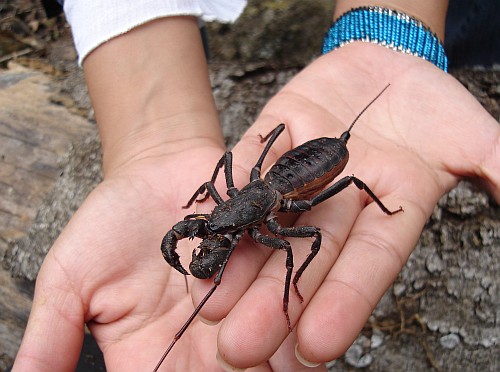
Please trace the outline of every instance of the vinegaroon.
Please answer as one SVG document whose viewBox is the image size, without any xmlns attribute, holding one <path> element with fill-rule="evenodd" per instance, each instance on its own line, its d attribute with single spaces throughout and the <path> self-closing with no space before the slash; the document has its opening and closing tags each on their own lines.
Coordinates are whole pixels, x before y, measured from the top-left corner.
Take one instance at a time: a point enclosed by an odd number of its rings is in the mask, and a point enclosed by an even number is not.
<svg viewBox="0 0 500 372">
<path fill-rule="evenodd" d="M 328 184 L 343 171 L 348 161 L 349 155 L 346 145 L 350 137 L 350 131 L 360 117 L 380 96 L 390 86 L 387 85 L 356 117 L 348 129 L 338 138 L 320 138 L 309 141 L 287 152 L 279 158 L 262 180 L 261 167 L 270 148 L 285 128 L 285 124 L 279 124 L 272 132 L 261 138 L 261 142 L 268 141 L 259 159 L 251 171 L 250 182 L 239 191 L 234 185 L 232 171 L 232 152 L 226 152 L 219 161 L 210 180 L 202 184 L 183 208 L 188 208 L 195 202 L 201 202 L 211 196 L 217 204 L 210 214 L 189 214 L 181 221 L 177 223 L 166 233 L 161 244 L 162 255 L 168 263 L 182 274 L 189 275 L 180 262 L 176 249 L 178 240 L 197 237 L 203 240 L 193 252 L 189 270 L 196 278 L 207 279 L 215 275 L 214 284 L 173 339 L 154 370 L 156 372 L 167 355 L 220 284 L 224 270 L 232 253 L 246 231 L 256 242 L 272 248 L 286 251 L 286 275 L 283 302 L 283 310 L 289 331 L 292 331 L 288 310 L 290 283 L 302 303 L 303 299 L 299 291 L 297 284 L 304 271 L 320 250 L 321 238 L 320 229 L 314 226 L 283 227 L 278 223 L 276 212 L 287 212 L 302 213 L 335 195 L 353 183 L 361 190 L 365 191 L 377 204 L 384 213 L 391 215 L 403 211 L 402 207 L 390 212 L 365 183 L 353 175 L 343 177 L 325 189 Z M 291 244 L 282 237 L 309 237 L 314 238 L 311 251 L 297 271 L 292 282 L 293 258 Z M 223 200 L 214 185 L 219 172 L 223 166 L 229 200 Z M 259 231 L 263 223 L 274 236 L 268 236 Z"/>
</svg>

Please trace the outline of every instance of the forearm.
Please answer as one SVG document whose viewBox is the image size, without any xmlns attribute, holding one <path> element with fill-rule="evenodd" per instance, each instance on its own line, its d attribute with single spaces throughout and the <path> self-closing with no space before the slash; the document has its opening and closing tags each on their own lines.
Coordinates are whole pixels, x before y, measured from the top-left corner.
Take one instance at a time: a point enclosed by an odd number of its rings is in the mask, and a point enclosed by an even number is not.
<svg viewBox="0 0 500 372">
<path fill-rule="evenodd" d="M 83 64 L 89 92 L 95 112 L 103 147 L 103 158 L 105 174 L 109 173 L 147 151 L 149 155 L 179 150 L 185 146 L 196 144 L 196 139 L 213 142 L 214 146 L 223 146 L 223 142 L 209 80 L 204 52 L 196 19 L 192 17 L 169 17 L 146 23 L 101 45 L 86 57 Z"/>
<path fill-rule="evenodd" d="M 440 40 L 444 40 L 445 21 L 448 4 L 448 0 L 423 0 L 419 1 L 397 0 L 392 1 L 376 0 L 339 0 L 336 4 L 336 8 L 334 14 L 334 19 L 338 18 L 342 14 L 351 9 L 363 6 L 376 6 L 385 7 L 403 12 L 420 20 L 428 26 L 432 31 L 436 33 Z"/>
</svg>

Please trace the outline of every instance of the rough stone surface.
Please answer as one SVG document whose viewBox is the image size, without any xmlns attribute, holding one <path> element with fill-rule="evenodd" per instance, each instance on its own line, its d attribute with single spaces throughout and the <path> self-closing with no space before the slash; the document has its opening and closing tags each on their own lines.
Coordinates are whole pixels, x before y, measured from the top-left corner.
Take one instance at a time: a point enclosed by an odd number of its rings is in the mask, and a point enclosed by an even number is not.
<svg viewBox="0 0 500 372">
<path fill-rule="evenodd" d="M 252 63 L 244 64 L 224 62 L 222 63 L 212 63 L 211 68 L 211 80 L 215 99 L 224 135 L 228 148 L 232 148 L 243 134 L 251 125 L 269 98 L 279 91 L 299 70 L 298 68 L 284 68 L 277 70 L 265 65 Z"/>
<path fill-rule="evenodd" d="M 42 260 L 53 240 L 57 236 L 59 229 L 52 229 L 51 221 L 64 221 L 80 203 L 81 199 L 51 200 L 61 205 L 55 210 L 53 205 L 42 202 L 53 192 L 54 184 L 61 175 L 62 170 L 60 160 L 72 155 L 67 152 L 71 142 L 95 132 L 96 126 L 78 116 L 73 115 L 64 107 L 53 103 L 54 99 L 59 96 L 60 87 L 53 77 L 32 69 L 14 66 L 8 70 L 0 72 L 0 258 L 4 261 L 0 268 L 0 371 L 4 370 L 11 363 L 19 345 L 28 316 L 33 292 L 33 282 Z M 82 182 L 81 177 L 74 177 L 77 167 L 70 167 L 69 171 L 72 182 Z M 72 193 L 76 187 L 67 187 L 68 180 L 62 189 Z M 90 159 L 85 159 L 86 168 Z M 94 161 L 99 166 L 99 158 Z"/>
<path fill-rule="evenodd" d="M 244 14 L 232 25 L 215 23 L 207 24 L 209 36 L 210 56 L 218 60 L 250 62 L 264 62 L 275 67 L 292 66 L 303 66 L 311 61 L 313 57 L 321 51 L 323 37 L 326 32 L 331 21 L 334 1 L 326 0 L 307 1 L 295 0 L 278 0 L 270 1 L 250 0 Z"/>
<path fill-rule="evenodd" d="M 383 371 L 396 369 L 402 361 L 397 358 L 407 354 L 413 370 L 426 370 L 430 368 L 446 370 L 473 370 L 496 371 L 499 366 L 499 333 L 498 321 L 500 313 L 499 284 L 498 274 L 500 267 L 500 210 L 493 200 L 467 182 L 461 182 L 456 188 L 442 198 L 431 216 L 416 248 L 393 286 L 376 309 L 369 325 L 365 331 L 369 333 L 376 329 L 383 330 L 388 335 L 382 347 L 375 351 L 368 351 L 374 355 L 370 370 Z"/>
<path fill-rule="evenodd" d="M 3 259 L 5 265 L 13 275 L 31 280 L 35 279 L 45 256 L 55 240 L 71 217 L 84 200 L 88 194 L 102 179 L 100 143 L 96 131 L 92 133 L 82 140 L 71 144 L 67 152 L 60 160 L 61 173 L 52 189 L 46 196 L 39 208 L 33 223 L 24 237 L 10 242 L 9 247 Z"/>
<path fill-rule="evenodd" d="M 57 161 L 64 154 L 72 140 L 82 136 L 92 130 L 94 126 L 78 116 L 71 115 L 63 106 L 51 104 L 51 100 L 59 95 L 58 85 L 47 75 L 15 64 L 8 70 L 0 74 L 0 227 L 0 256 L 5 250 L 5 239 L 21 236 L 29 225 L 44 194 L 50 190 L 59 172 Z M 31 185 L 30 191 L 26 186 Z"/>
</svg>

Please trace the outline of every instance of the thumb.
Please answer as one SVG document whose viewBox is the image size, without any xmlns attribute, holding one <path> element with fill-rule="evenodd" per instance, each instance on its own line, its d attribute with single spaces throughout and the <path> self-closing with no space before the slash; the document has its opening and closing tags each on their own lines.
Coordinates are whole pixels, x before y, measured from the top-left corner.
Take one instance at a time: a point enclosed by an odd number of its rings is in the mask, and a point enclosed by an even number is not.
<svg viewBox="0 0 500 372">
<path fill-rule="evenodd" d="M 12 371 L 61 371 L 74 370 L 78 361 L 82 345 L 84 333 L 84 313 L 81 299 L 72 289 L 66 276 L 60 266 L 54 264 L 53 255 L 50 251 L 38 276 L 32 308 L 28 324 L 18 353 Z"/>
</svg>

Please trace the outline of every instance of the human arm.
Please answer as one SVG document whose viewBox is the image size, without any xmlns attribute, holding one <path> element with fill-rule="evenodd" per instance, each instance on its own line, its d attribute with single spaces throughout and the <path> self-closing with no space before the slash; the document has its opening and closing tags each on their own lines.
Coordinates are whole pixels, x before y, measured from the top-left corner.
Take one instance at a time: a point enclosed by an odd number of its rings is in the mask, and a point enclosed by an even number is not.
<svg viewBox="0 0 500 372">
<path fill-rule="evenodd" d="M 159 247 L 162 236 L 172 225 L 183 217 L 181 208 L 191 190 L 181 189 L 180 184 L 196 185 L 202 182 L 201 170 L 205 167 L 201 159 L 216 162 L 224 150 L 212 97 L 197 24 L 195 18 L 170 18 L 155 21 L 107 43 L 86 58 L 84 66 L 103 144 L 105 176 L 103 182 L 90 195 L 69 223 L 50 251 L 38 276 L 31 317 L 14 367 L 15 371 L 49 370 L 54 371 L 73 370 L 79 356 L 85 323 L 89 324 L 104 353 L 108 370 L 136 370 L 154 366 L 161 353 L 167 336 L 157 330 L 166 323 L 172 323 L 172 334 L 191 308 L 191 302 L 185 291 L 183 277 L 176 272 L 170 278 L 170 267 L 163 261 Z M 179 66 L 185 76 L 180 83 Z M 168 311 L 176 305 L 177 314 Z M 193 363 L 200 362 L 201 357 L 192 359 Z M 176 40 L 178 47 L 171 46 L 172 40 Z M 156 348 L 150 345 L 156 337 Z"/>
</svg>

